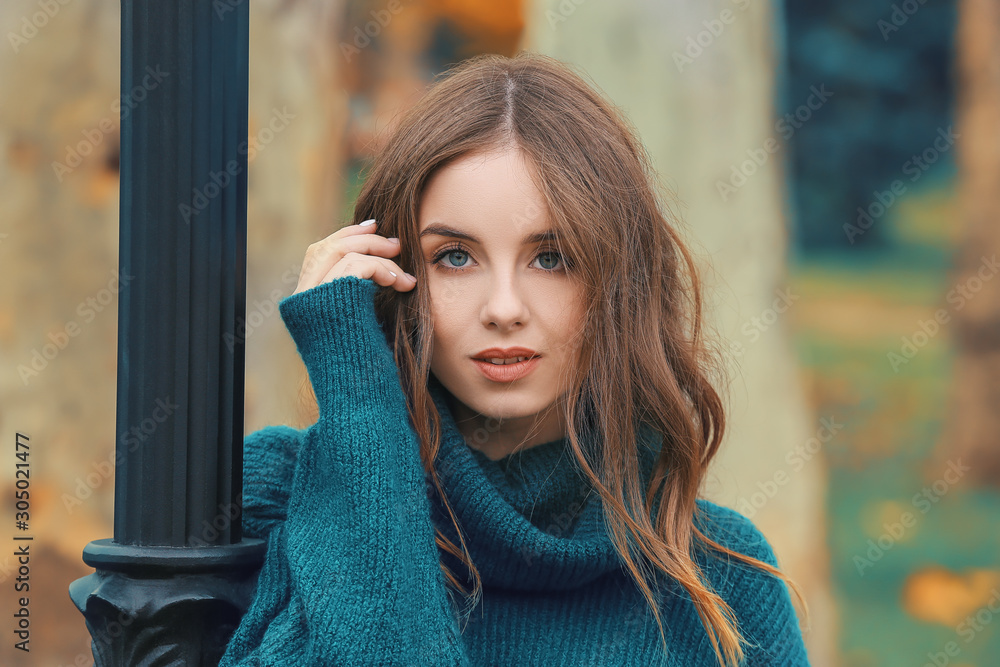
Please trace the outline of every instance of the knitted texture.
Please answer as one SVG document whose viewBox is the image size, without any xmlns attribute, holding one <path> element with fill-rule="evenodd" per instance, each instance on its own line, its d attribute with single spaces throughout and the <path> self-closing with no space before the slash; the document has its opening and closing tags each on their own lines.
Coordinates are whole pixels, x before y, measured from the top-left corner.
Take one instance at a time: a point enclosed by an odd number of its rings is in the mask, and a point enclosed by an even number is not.
<svg viewBox="0 0 1000 667">
<path fill-rule="evenodd" d="M 253 601 L 230 640 L 219 667 L 277 665 L 521 666 L 638 665 L 694 666 L 719 664 L 690 597 L 678 583 L 660 575 L 656 598 L 667 643 L 665 655 L 655 618 L 613 547 L 604 524 L 602 502 L 578 468 L 565 437 L 493 461 L 467 444 L 454 424 L 444 388 L 432 377 L 429 389 L 443 421 L 441 448 L 435 466 L 483 582 L 483 596 L 476 608 L 459 611 L 463 601 L 446 587 L 439 560 L 464 579 L 468 573 L 458 560 L 436 548 L 434 526 L 459 545 L 452 523 L 426 478 L 394 359 L 374 312 L 375 282 L 347 275 L 283 299 L 278 308 L 306 366 L 319 406 L 319 420 L 307 429 L 268 425 L 244 438 L 243 532 L 267 540 L 267 551 Z M 731 606 L 745 639 L 746 666 L 809 665 L 801 633 L 785 582 L 759 570 L 698 551 L 694 557 L 712 588 Z M 778 566 L 772 548 L 751 521 L 734 511 L 699 498 L 695 524 L 718 543 Z M 654 447 L 640 446 L 640 467 L 647 480 L 656 454 Z"/>
</svg>

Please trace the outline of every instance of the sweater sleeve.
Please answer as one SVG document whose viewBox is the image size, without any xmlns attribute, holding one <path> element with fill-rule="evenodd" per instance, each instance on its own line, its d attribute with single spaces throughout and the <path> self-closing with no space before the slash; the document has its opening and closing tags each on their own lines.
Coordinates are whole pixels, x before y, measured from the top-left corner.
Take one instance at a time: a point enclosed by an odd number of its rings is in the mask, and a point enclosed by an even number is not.
<svg viewBox="0 0 1000 667">
<path fill-rule="evenodd" d="M 327 664 L 332 665 L 468 665 L 455 613 L 441 572 L 417 435 L 410 424 L 397 366 L 374 313 L 375 282 L 347 275 L 283 299 L 278 308 L 306 366 L 319 405 L 319 420 L 301 434 L 301 444 L 293 471 L 285 519 L 271 524 L 267 552 L 253 602 L 229 643 L 220 667 L 239 665 Z"/>
<path fill-rule="evenodd" d="M 265 427 L 244 437 L 243 456 L 243 492 L 242 517 L 244 534 L 249 537 L 266 539 L 273 529 L 286 518 L 286 514 L 294 470 L 302 440 L 302 432 L 289 426 L 280 425 Z"/>
<path fill-rule="evenodd" d="M 784 581 L 755 567 L 733 561 L 717 592 L 729 603 L 737 617 L 741 631 L 748 643 L 744 647 L 746 655 L 743 665 L 747 667 L 810 667 L 802 633 L 788 588 Z M 711 522 L 707 527 L 707 534 L 724 546 L 767 563 L 778 569 L 779 565 L 771 545 L 750 519 L 734 510 L 699 499 L 697 502 Z"/>
</svg>

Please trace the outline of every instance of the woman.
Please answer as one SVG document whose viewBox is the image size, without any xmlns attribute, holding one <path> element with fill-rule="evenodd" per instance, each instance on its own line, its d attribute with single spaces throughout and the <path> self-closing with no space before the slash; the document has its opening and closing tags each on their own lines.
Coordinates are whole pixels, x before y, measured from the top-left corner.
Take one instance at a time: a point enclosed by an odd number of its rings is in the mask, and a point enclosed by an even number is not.
<svg viewBox="0 0 1000 667">
<path fill-rule="evenodd" d="M 296 290 L 278 306 L 308 371 L 319 414 L 307 430 L 272 425 L 247 436 L 245 446 L 244 525 L 248 535 L 268 538 L 268 550 L 253 603 L 230 641 L 222 664 L 340 665 L 808 665 L 807 655 L 783 574 L 768 543 L 747 518 L 696 496 L 725 428 L 721 399 L 708 380 L 714 370 L 701 331 L 699 285 L 690 256 L 658 203 L 654 173 L 633 131 L 609 103 L 562 63 L 524 52 L 513 59 L 483 55 L 457 65 L 402 117 L 378 148 L 355 207 L 355 222 L 309 247 Z"/>
</svg>

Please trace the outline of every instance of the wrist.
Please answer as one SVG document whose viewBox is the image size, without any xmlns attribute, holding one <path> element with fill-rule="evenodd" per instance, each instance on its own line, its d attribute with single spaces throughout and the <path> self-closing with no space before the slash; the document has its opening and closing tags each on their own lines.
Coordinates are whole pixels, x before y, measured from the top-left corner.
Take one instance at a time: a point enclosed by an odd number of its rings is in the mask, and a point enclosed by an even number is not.
<svg viewBox="0 0 1000 667">
<path fill-rule="evenodd" d="M 353 276 L 343 276 L 287 297 L 278 303 L 279 312 L 306 366 L 322 416 L 338 403 L 357 405 L 359 401 L 367 401 L 382 382 L 392 380 L 398 392 L 398 374 L 391 351 L 380 326 L 374 309 L 374 296 L 379 286 L 374 281 Z"/>
</svg>

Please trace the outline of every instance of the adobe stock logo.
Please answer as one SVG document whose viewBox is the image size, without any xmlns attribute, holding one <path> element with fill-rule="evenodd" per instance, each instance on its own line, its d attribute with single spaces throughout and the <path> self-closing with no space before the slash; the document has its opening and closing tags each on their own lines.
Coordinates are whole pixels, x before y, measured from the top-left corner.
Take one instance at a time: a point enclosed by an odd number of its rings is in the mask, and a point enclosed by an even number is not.
<svg viewBox="0 0 1000 667">
<path fill-rule="evenodd" d="M 31 350 L 30 359 L 18 365 L 17 372 L 25 387 L 47 369 L 56 357 L 67 348 L 70 342 L 84 330 L 80 322 L 71 318 L 54 332 L 49 332 L 47 336 L 49 341 Z M 88 324 L 92 322 L 115 301 L 117 296 L 136 276 L 120 275 L 119 271 L 115 270 L 112 279 L 108 281 L 107 286 L 78 304 L 76 312 L 83 324 Z"/>
<path fill-rule="evenodd" d="M 888 21 L 884 19 L 880 18 L 876 24 L 884 41 L 887 42 L 892 33 L 899 31 L 920 8 L 925 4 L 927 0 L 905 0 L 900 4 L 896 3 L 892 4 L 892 10 Z"/>
<path fill-rule="evenodd" d="M 898 351 L 887 352 L 887 360 L 894 373 L 899 373 L 901 367 L 908 364 L 933 338 L 939 334 L 951 319 L 951 314 L 947 308 L 938 308 L 931 319 L 919 321 L 916 329 L 908 336 L 901 337 L 901 344 Z M 977 272 L 947 292 L 946 299 L 955 312 L 961 311 L 969 301 L 983 289 L 986 282 L 990 281 L 1000 269 L 1000 264 L 994 254 L 990 257 L 982 256 Z"/>
<path fill-rule="evenodd" d="M 26 15 L 22 17 L 21 24 L 19 32 L 8 32 L 7 36 L 15 54 L 19 53 L 20 49 L 38 34 L 58 13 L 63 6 L 68 4 L 73 0 L 38 0 L 36 4 L 41 11 L 34 12 L 30 17 Z"/>
<path fill-rule="evenodd" d="M 917 525 L 919 518 L 928 513 L 961 479 L 971 468 L 965 465 L 959 459 L 955 461 L 948 461 L 948 467 L 941 477 L 912 496 L 911 504 L 920 514 L 915 514 L 909 510 L 901 512 L 895 521 L 882 523 L 884 532 L 875 539 L 867 539 L 867 549 L 863 555 L 857 553 L 852 559 L 859 575 L 863 577 L 868 569 L 872 568 L 878 562 L 903 538 L 907 531 Z"/>
<path fill-rule="evenodd" d="M 780 468 L 774 471 L 770 479 L 756 482 L 758 490 L 748 497 L 742 497 L 737 501 L 736 509 L 750 519 L 773 498 L 777 496 L 781 488 L 790 482 L 793 474 L 799 473 L 818 452 L 844 428 L 844 424 L 836 422 L 834 417 L 820 419 L 820 426 L 812 437 L 790 449 L 784 457 L 790 471 Z"/>
<path fill-rule="evenodd" d="M 116 467 L 150 438 L 158 430 L 159 426 L 172 417 L 181 406 L 171 400 L 169 396 L 165 398 L 157 398 L 150 413 L 128 431 L 120 436 L 121 447 L 115 447 L 108 457 L 91 462 L 92 472 L 87 473 L 85 477 L 76 476 L 74 494 L 63 493 L 61 499 L 67 512 L 71 514 L 89 498 L 106 481 L 110 479 Z"/>
<path fill-rule="evenodd" d="M 858 237 L 862 235 L 890 210 L 906 193 L 910 187 L 901 179 L 894 179 L 886 190 L 882 191 L 877 190 L 872 193 L 873 197 L 865 207 L 857 206 L 857 215 L 855 223 L 844 223 L 843 230 L 847 239 L 853 245 Z M 900 166 L 901 175 L 908 176 L 909 183 L 915 183 L 952 148 L 961 136 L 950 127 L 946 128 L 938 128 L 936 136 L 929 146 L 917 154 L 913 155 Z"/>
<path fill-rule="evenodd" d="M 353 32 L 353 39 L 351 44 L 342 41 L 339 45 L 342 54 L 348 63 L 364 49 L 371 45 L 373 40 L 378 38 L 382 31 L 386 29 L 396 15 L 403 11 L 403 6 L 401 0 L 389 0 L 385 8 L 376 10 L 372 9 L 369 13 L 372 18 L 362 26 L 355 26 Z"/>
<path fill-rule="evenodd" d="M 155 67 L 147 66 L 142 80 L 127 93 L 114 99 L 109 107 L 114 117 L 106 116 L 98 121 L 95 127 L 88 127 L 81 131 L 83 138 L 76 143 L 65 147 L 65 154 L 62 162 L 53 161 L 51 165 L 54 173 L 60 183 L 78 167 L 84 163 L 86 158 L 94 153 L 106 137 L 119 131 L 119 124 L 113 118 L 123 121 L 149 96 L 170 73 L 162 70 L 160 64 Z"/>
<path fill-rule="evenodd" d="M 771 307 L 765 309 L 757 316 L 752 317 L 743 323 L 740 329 L 741 333 L 749 339 L 748 344 L 756 343 L 766 331 L 770 329 L 778 320 L 781 314 L 786 313 L 800 296 L 792 293 L 790 287 L 775 291 L 776 296 Z M 741 357 L 747 350 L 747 346 L 739 341 L 731 341 L 730 350 L 735 357 Z"/>
<path fill-rule="evenodd" d="M 736 23 L 737 17 L 732 9 L 722 9 L 716 18 L 702 20 L 703 29 L 696 33 L 687 37 L 683 53 L 675 50 L 672 55 L 674 63 L 679 73 L 683 73 L 685 67 L 692 64 L 722 36 L 728 26 Z M 750 4 L 750 0 L 732 0 L 733 4 L 741 11 L 745 11 Z"/>
<path fill-rule="evenodd" d="M 1000 589 L 995 587 L 989 592 L 993 595 L 973 614 L 967 615 L 955 628 L 955 632 L 968 644 L 972 642 L 978 634 L 986 630 L 995 618 L 1000 615 Z M 952 664 L 951 659 L 958 656 L 961 652 L 962 648 L 957 641 L 951 640 L 944 645 L 941 650 L 927 653 L 928 660 L 923 667 L 946 667 Z"/>
<path fill-rule="evenodd" d="M 767 137 L 759 146 L 745 149 L 747 158 L 730 166 L 730 173 L 727 179 L 717 179 L 715 185 L 717 191 L 722 201 L 727 202 L 729 198 L 737 193 L 770 159 L 772 155 L 780 151 L 783 145 L 782 141 L 789 142 L 797 130 L 801 129 L 834 95 L 833 91 L 828 90 L 824 84 L 810 86 L 809 94 L 805 101 L 793 110 L 774 122 L 775 134 Z"/>
</svg>

